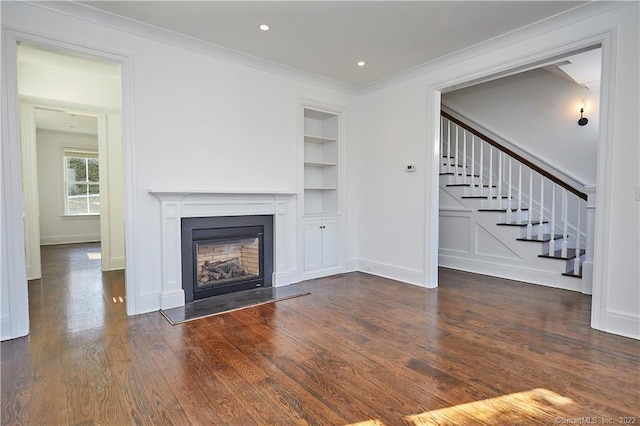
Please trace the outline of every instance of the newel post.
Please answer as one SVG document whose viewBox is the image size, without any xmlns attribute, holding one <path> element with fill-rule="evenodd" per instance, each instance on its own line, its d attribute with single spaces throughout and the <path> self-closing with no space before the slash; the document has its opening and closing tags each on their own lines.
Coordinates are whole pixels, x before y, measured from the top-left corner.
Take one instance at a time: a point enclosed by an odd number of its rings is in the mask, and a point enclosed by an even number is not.
<svg viewBox="0 0 640 426">
<path fill-rule="evenodd" d="M 582 293 L 591 295 L 593 286 L 593 256 L 594 250 L 595 228 L 596 193 L 596 189 L 595 186 L 585 186 L 585 192 L 588 196 L 587 200 L 586 211 L 586 250 L 585 259 L 583 264 L 582 277 Z"/>
</svg>

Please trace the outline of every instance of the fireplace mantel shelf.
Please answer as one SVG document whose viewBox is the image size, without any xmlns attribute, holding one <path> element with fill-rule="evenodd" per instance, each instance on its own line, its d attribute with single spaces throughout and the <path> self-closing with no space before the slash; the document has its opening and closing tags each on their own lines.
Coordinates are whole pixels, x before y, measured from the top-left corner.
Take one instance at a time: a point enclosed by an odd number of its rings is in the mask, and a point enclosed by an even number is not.
<svg viewBox="0 0 640 426">
<path fill-rule="evenodd" d="M 298 281 L 296 253 L 297 247 L 296 222 L 296 193 L 281 191 L 228 191 L 212 189 L 152 189 L 147 191 L 160 200 L 162 231 L 162 290 L 160 303 L 162 310 L 185 305 L 185 295 L 182 285 L 181 242 L 181 223 L 183 218 L 202 218 L 206 217 L 272 215 L 274 230 L 274 260 L 272 281 L 274 286 L 287 285 Z"/>
<path fill-rule="evenodd" d="M 173 196 L 204 195 L 296 195 L 296 192 L 278 191 L 252 191 L 230 190 L 220 190 L 198 189 L 193 190 L 175 189 L 151 189 L 147 192 L 159 197 L 164 196 Z"/>
</svg>

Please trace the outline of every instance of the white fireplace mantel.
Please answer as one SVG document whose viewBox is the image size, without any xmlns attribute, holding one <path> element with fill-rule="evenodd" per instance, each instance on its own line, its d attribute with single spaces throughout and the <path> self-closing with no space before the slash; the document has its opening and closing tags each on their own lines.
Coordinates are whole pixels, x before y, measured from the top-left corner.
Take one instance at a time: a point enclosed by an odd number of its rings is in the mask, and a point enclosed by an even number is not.
<svg viewBox="0 0 640 426">
<path fill-rule="evenodd" d="M 234 216 L 251 215 L 274 215 L 274 263 L 273 286 L 283 286 L 296 282 L 297 274 L 296 245 L 296 194 L 283 192 L 230 192 L 199 190 L 153 190 L 148 191 L 161 201 L 162 244 L 161 250 L 162 266 L 162 285 L 160 305 L 162 310 L 185 305 L 185 296 L 182 287 L 181 248 L 181 218 L 192 217 Z"/>
</svg>

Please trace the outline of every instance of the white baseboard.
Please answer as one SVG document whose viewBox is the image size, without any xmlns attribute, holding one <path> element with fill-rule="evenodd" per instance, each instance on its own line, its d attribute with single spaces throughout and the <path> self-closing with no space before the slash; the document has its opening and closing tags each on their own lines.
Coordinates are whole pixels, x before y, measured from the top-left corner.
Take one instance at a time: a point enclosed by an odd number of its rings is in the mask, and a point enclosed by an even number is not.
<svg viewBox="0 0 640 426">
<path fill-rule="evenodd" d="M 414 270 L 362 259 L 359 259 L 357 270 L 366 273 L 391 279 L 418 286 L 425 287 L 424 271 Z"/>
<path fill-rule="evenodd" d="M 346 261 L 345 270 L 346 273 L 350 272 L 354 272 L 359 270 L 358 268 L 359 260 L 356 258 L 351 258 Z"/>
<path fill-rule="evenodd" d="M 327 276 L 335 275 L 339 274 L 343 272 L 339 267 L 334 267 L 330 268 L 327 268 L 308 271 L 303 272 L 302 277 L 302 281 L 306 281 Z"/>
<path fill-rule="evenodd" d="M 520 267 L 513 265 L 507 265 L 473 259 L 459 258 L 440 254 L 438 265 L 444 267 L 469 272 L 540 285 L 574 291 L 580 291 L 581 287 L 581 281 L 577 279 L 568 277 L 565 281 L 560 274 L 546 271 Z"/>
<path fill-rule="evenodd" d="M 161 298 L 159 293 L 153 292 L 155 293 L 150 293 L 142 294 L 137 298 L 136 303 L 137 312 L 132 314 L 135 315 L 158 311 L 161 309 Z"/>
<path fill-rule="evenodd" d="M 272 285 L 275 287 L 280 287 L 292 284 L 298 282 L 297 278 L 298 274 L 297 270 L 293 268 L 293 270 L 281 272 L 274 272 L 273 274 Z"/>
<path fill-rule="evenodd" d="M 640 317 L 635 316 L 619 312 L 607 310 L 605 323 L 606 325 L 606 332 L 619 335 L 633 339 L 640 340 Z"/>
<path fill-rule="evenodd" d="M 12 339 L 16 336 L 12 336 L 11 323 L 9 316 L 2 316 L 0 320 L 0 340 L 4 341 Z"/>
<path fill-rule="evenodd" d="M 183 288 L 178 290 L 170 291 L 161 293 L 160 301 L 161 303 L 161 309 L 168 309 L 186 305 L 185 304 L 185 294 Z"/>
<path fill-rule="evenodd" d="M 69 235 L 47 236 L 41 236 L 40 240 L 40 244 L 43 245 L 72 244 L 75 243 L 100 242 L 101 239 L 99 234 L 85 234 L 83 235 Z"/>
<path fill-rule="evenodd" d="M 110 263 L 111 267 L 110 270 L 120 270 L 125 269 L 125 258 L 123 257 L 112 257 Z"/>
</svg>

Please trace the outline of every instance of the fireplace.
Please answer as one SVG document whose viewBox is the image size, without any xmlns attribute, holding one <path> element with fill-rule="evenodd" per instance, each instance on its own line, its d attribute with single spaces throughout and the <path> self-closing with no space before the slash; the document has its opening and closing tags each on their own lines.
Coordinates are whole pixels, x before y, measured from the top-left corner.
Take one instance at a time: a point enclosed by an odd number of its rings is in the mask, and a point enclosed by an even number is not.
<svg viewBox="0 0 640 426">
<path fill-rule="evenodd" d="M 253 216 L 225 216 L 181 218 L 182 258 L 182 284 L 186 302 L 227 293 L 272 285 L 273 259 L 273 215 L 257 215 Z"/>
</svg>

